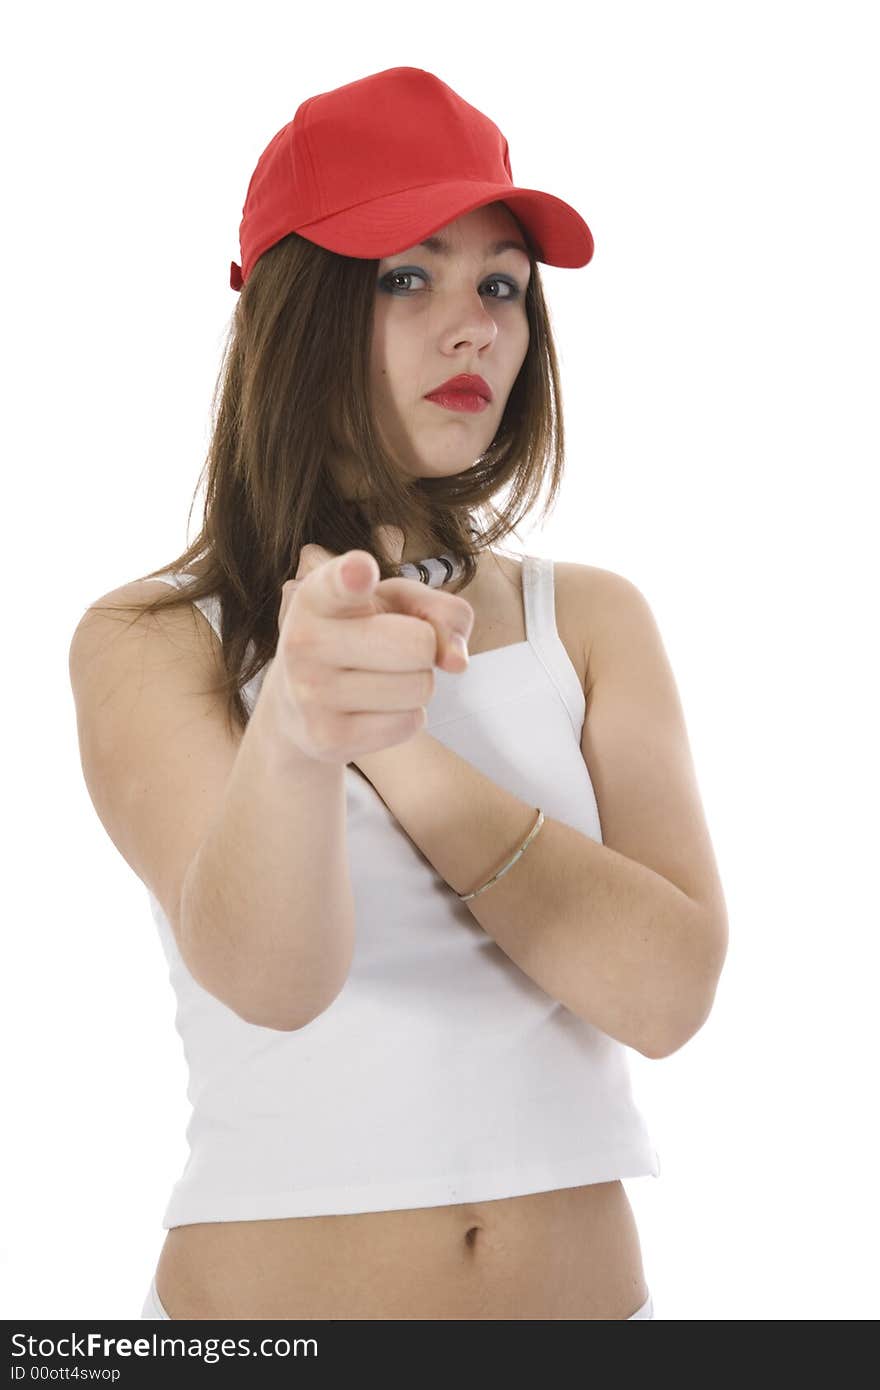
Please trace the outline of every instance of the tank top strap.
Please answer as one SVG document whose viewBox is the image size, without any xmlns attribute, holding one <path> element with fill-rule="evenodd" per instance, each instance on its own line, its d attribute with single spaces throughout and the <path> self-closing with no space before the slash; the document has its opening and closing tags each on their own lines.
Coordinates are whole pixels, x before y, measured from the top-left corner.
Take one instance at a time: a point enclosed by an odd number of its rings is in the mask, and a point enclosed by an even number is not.
<svg viewBox="0 0 880 1390">
<path fill-rule="evenodd" d="M 568 712 L 575 734 L 580 738 L 585 713 L 586 701 L 580 680 L 558 631 L 556 619 L 554 561 L 548 557 L 525 555 L 523 559 L 522 576 L 525 625 L 527 639 L 552 680 Z"/>
<path fill-rule="evenodd" d="M 208 595 L 193 601 L 195 608 L 196 606 L 209 623 L 219 639 L 222 640 L 221 631 L 221 624 L 220 601 L 217 595 Z M 172 572 L 166 575 L 158 576 L 150 576 L 151 580 L 165 583 L 180 589 L 185 589 L 193 580 L 193 576 L 179 572 Z"/>
</svg>

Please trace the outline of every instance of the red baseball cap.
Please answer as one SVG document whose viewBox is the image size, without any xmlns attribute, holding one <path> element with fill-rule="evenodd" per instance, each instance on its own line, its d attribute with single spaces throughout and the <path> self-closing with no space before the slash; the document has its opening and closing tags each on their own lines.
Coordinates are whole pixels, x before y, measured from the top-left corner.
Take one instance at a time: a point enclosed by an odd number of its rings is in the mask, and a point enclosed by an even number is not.
<svg viewBox="0 0 880 1390">
<path fill-rule="evenodd" d="M 593 255 L 593 234 L 571 205 L 544 191 L 517 187 L 513 184 L 507 141 L 497 126 L 436 76 L 418 67 L 393 67 L 305 100 L 263 151 L 249 183 L 240 226 L 241 264 L 231 262 L 230 286 L 240 291 L 261 254 L 292 232 L 340 255 L 381 259 L 414 245 L 464 213 L 502 199 L 526 231 L 538 262 L 569 268 L 585 266 Z"/>
</svg>

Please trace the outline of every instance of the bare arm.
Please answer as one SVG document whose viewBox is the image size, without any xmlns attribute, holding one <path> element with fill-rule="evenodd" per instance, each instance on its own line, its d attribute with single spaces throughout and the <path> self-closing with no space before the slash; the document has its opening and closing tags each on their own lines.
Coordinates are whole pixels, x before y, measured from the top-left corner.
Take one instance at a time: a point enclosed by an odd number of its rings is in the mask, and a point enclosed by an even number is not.
<svg viewBox="0 0 880 1390">
<path fill-rule="evenodd" d="M 666 1056 L 681 1047 L 704 1023 L 712 1007 L 727 948 L 726 907 L 693 768 L 681 704 L 657 625 L 643 596 L 632 584 L 611 572 L 582 567 L 578 576 L 583 607 L 594 626 L 582 750 L 597 796 L 603 835 L 602 844 L 549 817 L 521 859 L 493 886 L 465 904 L 484 929 L 527 975 L 574 1013 L 649 1057 Z M 537 808 L 507 791 L 424 730 L 406 744 L 356 759 L 413 842 L 457 893 L 473 891 L 506 862 L 534 825 Z"/>
<path fill-rule="evenodd" d="M 199 608 L 185 604 L 164 611 L 151 622 L 121 625 L 114 613 L 138 609 L 153 596 L 155 577 L 119 587 L 87 610 L 71 639 L 70 666 L 84 776 L 96 811 L 114 844 L 162 906 L 185 962 L 199 984 L 250 1023 L 287 1031 L 303 1026 L 329 1006 L 344 984 L 354 949 L 355 907 L 347 860 L 345 775 L 354 753 L 410 735 L 432 686 L 431 667 L 438 660 L 460 666 L 447 636 L 447 627 L 473 615 L 465 601 L 452 595 L 424 594 L 422 585 L 394 578 L 374 600 L 378 574 L 374 560 L 364 552 L 348 552 L 303 581 L 284 584 L 277 647 L 245 731 L 230 729 L 217 679 L 223 672 L 219 640 Z M 339 572 L 353 556 L 362 573 L 351 589 Z"/>
<path fill-rule="evenodd" d="M 217 998 L 235 1000 L 235 1010 L 249 1021 L 283 1031 L 303 1026 L 325 1009 L 342 987 L 349 968 L 354 940 L 354 905 L 346 854 L 345 765 L 309 759 L 281 734 L 274 662 L 268 669 L 217 812 L 187 872 L 181 896 L 180 940 L 182 953 L 194 977 Z"/>
</svg>

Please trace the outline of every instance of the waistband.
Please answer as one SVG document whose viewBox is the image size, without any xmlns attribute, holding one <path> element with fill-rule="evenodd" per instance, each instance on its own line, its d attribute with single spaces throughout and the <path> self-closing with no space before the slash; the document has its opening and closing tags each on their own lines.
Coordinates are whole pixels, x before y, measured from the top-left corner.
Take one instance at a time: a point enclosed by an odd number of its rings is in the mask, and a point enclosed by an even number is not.
<svg viewBox="0 0 880 1390">
<path fill-rule="evenodd" d="M 170 1316 L 163 1306 L 159 1298 L 155 1283 L 155 1278 L 153 1278 L 144 1302 L 141 1315 L 141 1320 L 171 1320 Z"/>
</svg>

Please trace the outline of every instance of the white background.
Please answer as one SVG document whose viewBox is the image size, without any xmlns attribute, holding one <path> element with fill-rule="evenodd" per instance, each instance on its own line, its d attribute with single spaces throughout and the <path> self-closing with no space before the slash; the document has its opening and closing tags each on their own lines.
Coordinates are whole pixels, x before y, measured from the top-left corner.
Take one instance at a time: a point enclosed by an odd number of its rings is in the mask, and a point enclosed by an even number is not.
<svg viewBox="0 0 880 1390">
<path fill-rule="evenodd" d="M 186 515 L 207 445 L 210 396 L 235 295 L 228 282 L 246 187 L 260 151 L 306 97 L 399 63 L 429 68 L 498 124 L 509 141 L 514 182 L 562 196 L 586 218 L 597 242 L 593 263 L 579 271 L 541 266 L 561 358 L 569 465 L 562 497 L 547 527 L 520 531 L 524 550 L 613 569 L 635 581 L 652 604 L 675 671 L 730 913 L 730 949 L 712 1017 L 685 1049 L 659 1062 L 630 1054 L 634 1089 L 662 1159 L 661 1179 L 627 1180 L 658 1319 L 872 1319 L 877 1316 L 877 1099 L 876 528 L 878 309 L 876 6 L 856 3 L 614 3 L 340 8 L 265 4 L 40 5 L 7 22 L 3 80 L 4 450 L 6 829 L 2 1027 L 5 1111 L 0 1238 L 2 1316 L 30 1318 L 137 1318 L 161 1247 L 163 1207 L 185 1161 L 186 1078 L 171 989 L 144 888 L 102 829 L 82 778 L 66 654 L 75 622 L 98 595 L 175 557 L 187 543 Z"/>
</svg>

